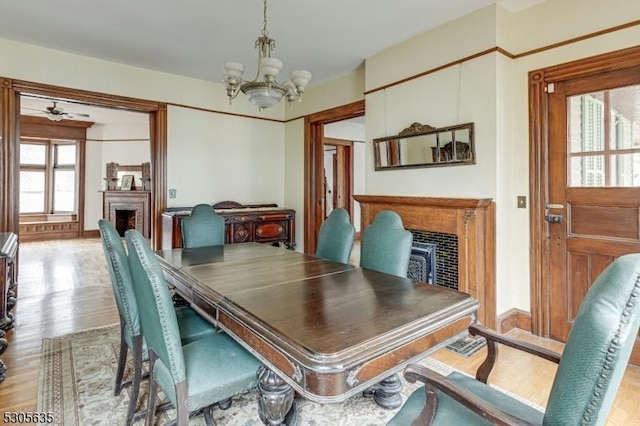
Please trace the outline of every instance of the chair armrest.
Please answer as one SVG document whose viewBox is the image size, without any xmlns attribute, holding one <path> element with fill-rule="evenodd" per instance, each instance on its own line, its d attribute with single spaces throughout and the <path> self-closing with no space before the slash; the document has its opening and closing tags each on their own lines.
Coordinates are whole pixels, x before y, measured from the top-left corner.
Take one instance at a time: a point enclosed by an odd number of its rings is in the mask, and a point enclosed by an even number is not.
<svg viewBox="0 0 640 426">
<path fill-rule="evenodd" d="M 515 417 L 479 397 L 475 394 L 463 387 L 434 371 L 416 364 L 410 364 L 406 369 L 404 373 L 405 378 L 412 383 L 419 381 L 425 384 L 426 402 L 425 406 L 418 418 L 414 420 L 413 425 L 430 425 L 435 416 L 438 403 L 437 390 L 447 395 L 464 406 L 473 411 L 493 424 L 498 425 L 518 425 L 527 426 L 532 424 L 521 419 Z"/>
<path fill-rule="evenodd" d="M 554 351 L 529 343 L 516 340 L 480 325 L 474 324 L 469 327 L 469 333 L 473 336 L 481 336 L 486 339 L 488 352 L 487 357 L 483 363 L 478 369 L 476 373 L 476 379 L 486 384 L 490 374 L 495 364 L 497 356 L 497 349 L 496 342 L 542 358 L 558 364 L 560 360 L 561 355 Z"/>
</svg>

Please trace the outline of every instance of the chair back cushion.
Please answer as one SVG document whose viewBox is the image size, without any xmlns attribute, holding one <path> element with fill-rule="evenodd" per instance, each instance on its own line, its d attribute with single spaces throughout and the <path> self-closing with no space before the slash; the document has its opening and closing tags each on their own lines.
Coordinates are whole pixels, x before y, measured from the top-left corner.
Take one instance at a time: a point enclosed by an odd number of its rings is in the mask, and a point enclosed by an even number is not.
<svg viewBox="0 0 640 426">
<path fill-rule="evenodd" d="M 322 224 L 319 231 L 316 256 L 322 258 L 342 263 L 348 263 L 352 248 L 355 234 L 355 227 L 351 224 L 348 212 L 342 208 L 337 208 L 332 211 L 328 217 Z"/>
<path fill-rule="evenodd" d="M 170 371 L 175 384 L 183 382 L 186 376 L 180 334 L 175 311 L 166 281 L 156 256 L 143 236 L 137 230 L 127 230 L 125 234 L 129 252 L 129 262 L 132 275 L 142 329 L 148 348 L 156 353 L 160 362 Z"/>
<path fill-rule="evenodd" d="M 183 219 L 181 223 L 183 243 L 183 248 L 189 248 L 207 246 L 224 245 L 224 233 L 225 227 L 224 218 L 217 214 L 211 205 L 203 204 L 198 204 L 193 209 L 189 217 Z"/>
<path fill-rule="evenodd" d="M 363 232 L 361 244 L 361 254 L 360 267 L 403 277 L 406 277 L 411 251 L 413 237 L 411 233 L 404 229 L 402 221 L 400 217 L 397 213 L 390 211 L 381 211 L 376 216 L 372 224 L 366 228 Z"/>
<path fill-rule="evenodd" d="M 117 231 L 111 222 L 101 219 L 98 223 L 102 241 L 103 248 L 110 277 L 119 314 L 123 321 L 126 332 L 125 335 L 128 341 L 133 337 L 141 334 L 140 322 L 134 289 L 126 251 L 121 238 Z M 131 340 L 127 342 L 131 345 Z"/>
<path fill-rule="evenodd" d="M 629 254 L 618 258 L 604 270 L 587 293 L 580 307 L 566 343 L 549 398 L 544 419 L 546 425 L 565 424 L 598 425 L 604 424 L 628 362 L 640 324 L 640 254 Z"/>
</svg>

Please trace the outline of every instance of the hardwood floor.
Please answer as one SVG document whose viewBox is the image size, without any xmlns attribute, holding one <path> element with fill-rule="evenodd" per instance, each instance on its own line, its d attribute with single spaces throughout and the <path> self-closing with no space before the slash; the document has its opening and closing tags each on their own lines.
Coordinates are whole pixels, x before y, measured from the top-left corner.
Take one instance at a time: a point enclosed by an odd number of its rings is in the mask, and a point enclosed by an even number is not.
<svg viewBox="0 0 640 426">
<path fill-rule="evenodd" d="M 21 243 L 18 300 L 16 311 L 16 326 L 7 335 L 10 345 L 2 357 L 8 368 L 6 380 L 0 384 L 0 412 L 11 411 L 36 411 L 41 338 L 60 335 L 93 327 L 116 323 L 118 318 L 100 241 L 96 239 Z M 501 347 L 497 367 L 490 378 L 491 383 L 543 406 L 546 402 L 556 368 L 554 364 L 508 348 Z M 608 425 L 640 425 L 640 404 L 636 403 L 640 396 L 640 368 L 631 366 L 627 370 L 608 421 Z M 487 349 L 483 349 L 468 359 L 444 350 L 437 351 L 433 357 L 471 375 L 484 358 Z M 538 337 L 517 330 L 511 333 L 520 338 L 561 352 L 562 344 Z"/>
<path fill-rule="evenodd" d="M 118 315 L 99 239 L 83 240 L 66 240 L 46 242 L 29 242 L 21 243 L 18 286 L 18 300 L 14 311 L 16 320 L 15 327 L 6 334 L 10 344 L 2 358 L 7 367 L 6 378 L 0 385 L 0 412 L 11 411 L 36 411 L 41 342 L 43 337 L 51 337 L 118 322 Z"/>
</svg>

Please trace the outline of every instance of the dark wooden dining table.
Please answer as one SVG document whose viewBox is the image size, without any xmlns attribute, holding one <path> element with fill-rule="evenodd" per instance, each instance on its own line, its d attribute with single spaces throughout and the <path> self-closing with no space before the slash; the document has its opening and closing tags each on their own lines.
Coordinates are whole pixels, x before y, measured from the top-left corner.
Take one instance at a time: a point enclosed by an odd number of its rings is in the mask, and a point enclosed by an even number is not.
<svg viewBox="0 0 640 426">
<path fill-rule="evenodd" d="M 282 423 L 286 415 L 295 415 L 294 391 L 303 397 L 321 403 L 341 402 L 360 392 L 369 391 L 380 406 L 393 409 L 401 404 L 401 382 L 396 374 L 412 362 L 416 362 L 465 333 L 474 320 L 479 303 L 468 294 L 387 274 L 321 259 L 293 251 L 256 243 L 245 243 L 186 249 L 160 250 L 157 254 L 168 282 L 195 309 L 236 340 L 264 363 L 258 373 L 259 413 L 263 423 L 273 425 Z"/>
</svg>

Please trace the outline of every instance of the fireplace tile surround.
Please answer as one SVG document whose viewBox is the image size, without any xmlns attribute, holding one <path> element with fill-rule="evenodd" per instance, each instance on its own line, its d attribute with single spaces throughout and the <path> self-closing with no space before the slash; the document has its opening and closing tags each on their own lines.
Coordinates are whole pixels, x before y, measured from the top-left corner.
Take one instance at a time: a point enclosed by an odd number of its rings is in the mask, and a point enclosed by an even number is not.
<svg viewBox="0 0 640 426">
<path fill-rule="evenodd" d="M 451 281 L 457 281 L 457 289 L 470 294 L 480 302 L 481 307 L 477 314 L 479 322 L 491 328 L 496 329 L 495 262 L 495 207 L 493 201 L 487 198 L 443 198 L 366 195 L 355 195 L 354 199 L 361 204 L 361 225 L 363 229 L 371 223 L 378 212 L 388 209 L 399 214 L 403 221 L 404 227 L 412 232 L 416 241 L 432 242 L 436 241 L 440 251 L 437 255 L 448 259 L 437 259 L 436 274 L 436 284 L 451 288 L 455 288 Z M 450 268 L 442 265 L 442 261 L 456 266 Z"/>
</svg>

